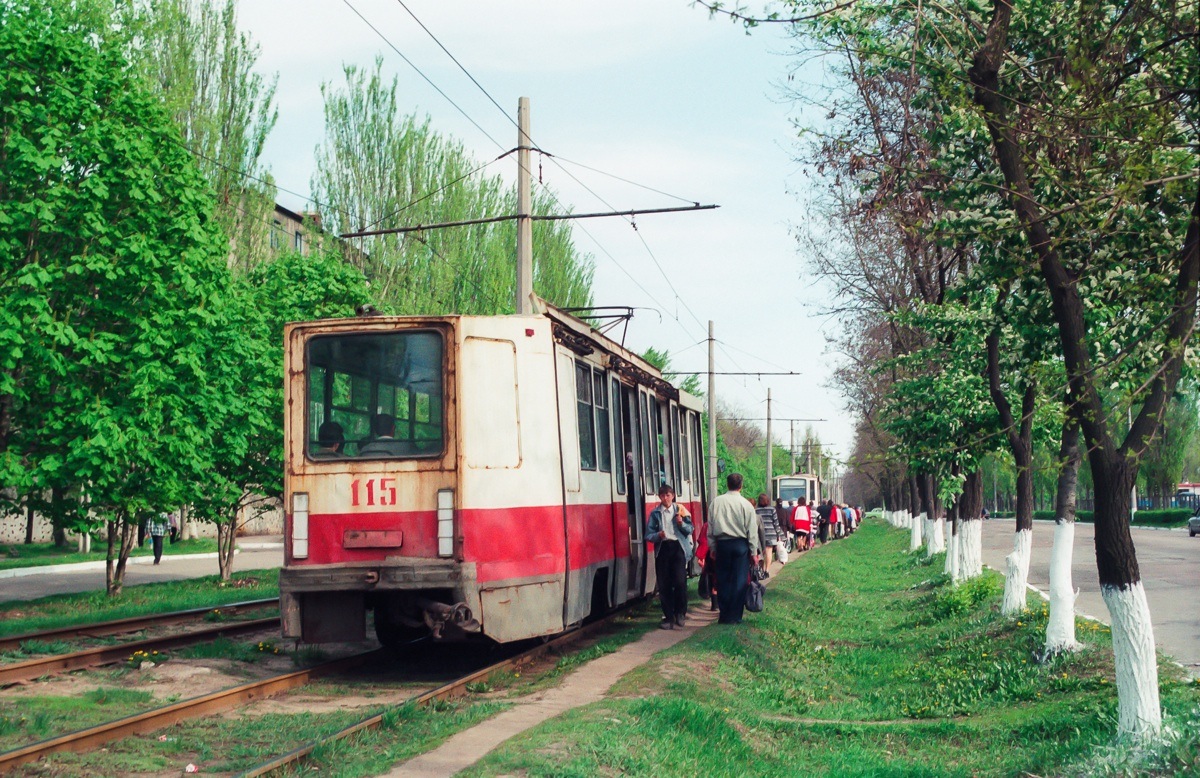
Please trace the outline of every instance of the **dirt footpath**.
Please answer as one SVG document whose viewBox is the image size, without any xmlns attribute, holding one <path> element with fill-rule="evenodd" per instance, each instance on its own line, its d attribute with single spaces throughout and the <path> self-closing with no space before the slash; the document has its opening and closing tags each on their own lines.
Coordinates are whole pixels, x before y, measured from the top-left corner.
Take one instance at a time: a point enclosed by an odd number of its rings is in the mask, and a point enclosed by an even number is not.
<svg viewBox="0 0 1200 778">
<path fill-rule="evenodd" d="M 602 700 L 608 691 L 622 676 L 651 659 L 654 655 L 690 637 L 697 629 L 716 622 L 718 613 L 705 610 L 689 612 L 684 627 L 671 630 L 655 629 L 633 643 L 584 665 L 567 675 L 557 687 L 514 701 L 514 707 L 451 737 L 437 749 L 396 766 L 386 776 L 430 778 L 453 775 L 469 767 L 503 742 L 567 710 Z"/>
</svg>

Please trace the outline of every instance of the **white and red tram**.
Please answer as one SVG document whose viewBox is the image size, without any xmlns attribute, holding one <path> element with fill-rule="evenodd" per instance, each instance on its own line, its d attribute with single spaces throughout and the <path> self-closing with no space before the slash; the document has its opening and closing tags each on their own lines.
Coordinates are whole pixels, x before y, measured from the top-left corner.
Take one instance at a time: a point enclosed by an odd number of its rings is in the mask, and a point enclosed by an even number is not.
<svg viewBox="0 0 1200 778">
<path fill-rule="evenodd" d="M 560 633 L 592 615 L 655 590 L 654 569 L 643 533 L 660 484 L 666 480 L 698 517 L 706 510 L 699 400 L 669 384 L 654 367 L 578 319 L 543 303 L 533 316 L 363 317 L 290 324 L 286 329 L 285 562 L 280 577 L 283 635 L 312 643 L 364 639 L 367 611 L 373 611 L 376 636 L 388 646 L 427 634 L 455 640 L 476 632 L 500 642 Z M 320 432 L 335 421 L 345 440 L 339 452 L 323 449 Z"/>
</svg>

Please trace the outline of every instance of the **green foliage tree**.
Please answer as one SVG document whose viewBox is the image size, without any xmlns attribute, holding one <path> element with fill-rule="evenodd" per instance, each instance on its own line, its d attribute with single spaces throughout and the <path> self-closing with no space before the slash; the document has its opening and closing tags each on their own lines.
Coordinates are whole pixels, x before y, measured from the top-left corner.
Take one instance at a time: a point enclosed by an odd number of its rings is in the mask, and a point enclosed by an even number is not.
<svg viewBox="0 0 1200 778">
<path fill-rule="evenodd" d="M 224 304 L 232 322 L 215 345 L 209 371 L 211 391 L 223 403 L 208 417 L 212 427 L 212 465 L 201 482 L 195 485 L 194 514 L 200 519 L 214 522 L 218 528 L 219 570 L 223 581 L 231 574 L 238 525 L 282 496 L 284 450 L 283 431 L 283 327 L 286 322 L 352 315 L 356 306 L 372 299 L 362 272 L 344 262 L 338 252 L 331 250 L 306 257 L 288 252 L 272 262 L 259 264 L 248 272 L 233 278 Z"/>
<path fill-rule="evenodd" d="M 312 191 L 323 206 L 323 223 L 338 233 L 502 216 L 516 213 L 516 194 L 497 176 L 482 175 L 483 166 L 469 156 L 460 143 L 435 132 L 428 121 L 400 114 L 397 97 L 398 82 L 384 82 L 379 59 L 369 71 L 347 65 L 344 87 L 323 84 L 326 136 L 317 153 Z M 359 251 L 350 257 L 366 275 L 382 304 L 403 314 L 456 313 L 494 314 L 514 311 L 516 222 L 505 221 L 402 234 L 381 235 L 352 240 Z M 589 306 L 593 261 L 575 251 L 567 223 L 541 220 L 533 225 L 534 291 L 555 305 L 566 307 Z M 553 198 L 543 190 L 534 196 L 534 212 L 542 213 L 554 210 Z"/>
<path fill-rule="evenodd" d="M 0 285 L 6 304 L 0 316 L 0 480 L 26 494 L 47 490 L 76 501 L 75 515 L 106 527 L 108 542 L 107 586 L 111 594 L 119 593 L 136 526 L 149 513 L 183 503 L 210 464 L 208 428 L 197 419 L 209 391 L 207 371 L 215 338 L 226 324 L 216 303 L 226 286 L 225 241 L 213 217 L 208 187 L 158 101 L 131 74 L 124 43 L 90 8 L 36 1 L 26 6 L 4 5 L 0 22 L 0 54 L 6 62 L 0 80 Z"/>
<path fill-rule="evenodd" d="M 216 218 L 230 240 L 229 264 L 244 271 L 254 266 L 268 254 L 269 228 L 275 193 L 261 159 L 265 142 L 278 117 L 274 105 L 275 79 L 267 79 L 254 70 L 259 54 L 257 45 L 237 29 L 235 0 L 219 3 L 191 0 L 140 0 L 123 7 L 123 15 L 133 32 L 130 57 L 141 75 L 159 95 L 181 133 L 183 142 L 195 153 L 196 162 L 214 189 Z"/>
</svg>

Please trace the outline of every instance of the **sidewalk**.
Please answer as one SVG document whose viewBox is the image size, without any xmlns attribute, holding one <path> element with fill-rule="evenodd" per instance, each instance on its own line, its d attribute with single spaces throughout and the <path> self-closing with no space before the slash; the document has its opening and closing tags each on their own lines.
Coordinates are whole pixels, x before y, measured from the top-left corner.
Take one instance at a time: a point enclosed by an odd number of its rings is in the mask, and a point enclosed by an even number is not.
<svg viewBox="0 0 1200 778">
<path fill-rule="evenodd" d="M 98 560 L 79 563 L 19 568 L 0 571 L 0 601 L 27 601 L 51 595 L 104 590 L 106 560 Z M 216 552 L 196 554 L 163 555 L 161 565 L 153 565 L 152 555 L 131 557 L 126 568 L 125 584 L 130 586 L 216 575 L 218 571 Z M 283 565 L 283 539 L 277 535 L 248 537 L 238 541 L 234 566 L 235 570 L 277 569 Z"/>
<path fill-rule="evenodd" d="M 0 579 L 12 578 L 51 573 L 58 574 L 71 573 L 106 569 L 107 560 L 95 560 L 86 562 L 52 565 L 38 565 L 0 570 Z M 244 550 L 283 549 L 282 536 L 255 536 L 247 542 L 240 541 L 236 544 L 235 555 Z M 217 559 L 217 552 L 194 554 L 163 555 L 163 561 L 172 560 Z M 128 557 L 127 565 L 144 565 L 153 563 L 153 557 L 149 555 L 141 555 Z"/>
</svg>

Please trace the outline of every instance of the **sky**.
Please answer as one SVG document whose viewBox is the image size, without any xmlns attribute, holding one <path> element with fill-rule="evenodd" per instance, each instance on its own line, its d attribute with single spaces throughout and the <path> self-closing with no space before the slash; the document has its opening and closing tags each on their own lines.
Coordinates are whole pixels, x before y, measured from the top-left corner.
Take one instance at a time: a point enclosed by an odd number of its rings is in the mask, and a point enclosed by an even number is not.
<svg viewBox="0 0 1200 778">
<path fill-rule="evenodd" d="M 302 195 L 309 192 L 315 150 L 323 135 L 321 83 L 342 84 L 344 63 L 368 67 L 380 55 L 386 77 L 398 76 L 401 111 L 429 117 L 435 131 L 456 137 L 482 163 L 516 146 L 517 99 L 530 97 L 532 144 L 556 157 L 540 160 L 541 180 L 577 213 L 718 203 L 718 210 L 636 217 L 636 229 L 622 217 L 572 222 L 576 247 L 595 258 L 594 304 L 636 307 L 624 344 L 633 350 L 667 349 L 676 370 L 707 371 L 707 322 L 714 321 L 716 372 L 801 372 L 800 376 L 717 376 L 716 396 L 742 416 L 765 428 L 768 389 L 772 396 L 773 438 L 785 448 L 789 443 L 789 419 L 820 419 L 810 425 L 841 459 L 850 453 L 854 427 L 839 393 L 825 384 L 838 357 L 827 344 L 840 325 L 819 312 L 830 291 L 812 278 L 795 236 L 820 227 L 807 211 L 811 178 L 799 162 L 795 126 L 821 120 L 784 96 L 784 86 L 802 90 L 824 78 L 816 62 L 794 73 L 798 60 L 780 26 L 764 25 L 752 33 L 685 0 L 512 0 L 505 2 L 471 0 L 239 0 L 238 25 L 260 48 L 258 71 L 277 78 L 278 121 L 265 148 L 264 161 L 280 187 Z M 303 197 L 280 191 L 279 202 L 294 211 L 309 208 Z M 486 168 L 515 181 L 514 156 Z M 461 70 L 429 33 L 462 64 Z M 808 421 L 796 421 L 798 439 Z"/>
</svg>

